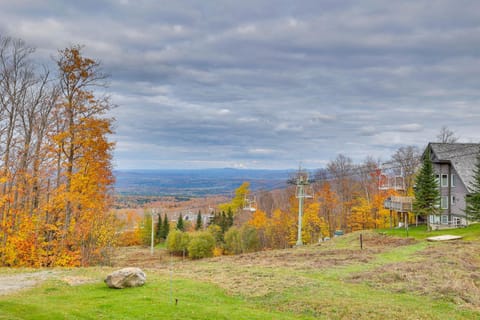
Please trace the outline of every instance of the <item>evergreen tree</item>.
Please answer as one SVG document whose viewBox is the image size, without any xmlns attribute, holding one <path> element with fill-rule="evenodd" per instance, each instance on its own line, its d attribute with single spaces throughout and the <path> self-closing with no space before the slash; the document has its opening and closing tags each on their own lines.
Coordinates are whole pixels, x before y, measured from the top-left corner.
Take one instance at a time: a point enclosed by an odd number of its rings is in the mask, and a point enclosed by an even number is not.
<svg viewBox="0 0 480 320">
<path fill-rule="evenodd" d="M 170 231 L 170 227 L 167 215 L 165 212 L 162 229 L 162 238 L 165 239 L 167 238 Z"/>
<path fill-rule="evenodd" d="M 184 231 L 184 224 L 182 214 L 180 214 L 177 222 L 176 229 L 182 231 Z"/>
<path fill-rule="evenodd" d="M 215 212 L 214 216 L 211 222 L 211 224 L 215 224 L 216 225 L 221 226 L 221 212 Z"/>
<path fill-rule="evenodd" d="M 162 218 L 159 214 L 158 218 L 158 222 L 156 230 L 156 238 L 159 239 L 164 239 L 163 232 L 163 225 Z"/>
<path fill-rule="evenodd" d="M 226 230 L 233 226 L 234 221 L 233 212 L 231 208 L 229 208 L 227 212 L 226 221 Z"/>
<path fill-rule="evenodd" d="M 196 231 L 197 229 L 197 231 L 202 229 L 203 224 L 202 223 L 202 218 L 201 213 L 199 210 L 197 217 L 195 228 Z"/>
<path fill-rule="evenodd" d="M 224 211 L 222 211 L 220 219 L 220 226 L 223 234 L 225 233 L 228 228 L 227 225 L 227 219 L 226 215 Z"/>
<path fill-rule="evenodd" d="M 428 216 L 438 214 L 438 211 L 440 199 L 440 194 L 437 180 L 434 173 L 429 150 L 424 157 L 422 166 L 419 173 L 416 178 L 414 190 L 415 198 L 413 203 L 413 207 L 416 215 L 424 216 L 428 218 Z"/>
<path fill-rule="evenodd" d="M 465 211 L 469 220 L 475 221 L 480 219 L 480 153 L 477 157 L 477 161 L 473 172 L 474 174 L 474 179 L 471 188 L 472 192 L 466 198 L 466 209 Z"/>
</svg>

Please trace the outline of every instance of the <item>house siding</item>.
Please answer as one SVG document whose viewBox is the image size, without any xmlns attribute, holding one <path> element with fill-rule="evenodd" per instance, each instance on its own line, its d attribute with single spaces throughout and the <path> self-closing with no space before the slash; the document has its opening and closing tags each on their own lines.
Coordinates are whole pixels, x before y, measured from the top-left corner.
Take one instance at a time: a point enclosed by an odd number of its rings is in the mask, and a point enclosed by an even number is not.
<svg viewBox="0 0 480 320">
<path fill-rule="evenodd" d="M 441 197 L 447 197 L 448 201 L 448 208 L 445 209 L 441 209 L 441 214 L 446 215 L 451 215 L 465 217 L 466 215 L 464 211 L 465 205 L 465 194 L 467 194 L 467 189 L 459 177 L 458 173 L 455 170 L 450 164 L 446 163 L 434 163 L 434 170 L 435 174 L 439 176 L 439 188 Z M 447 175 L 447 185 L 442 184 L 442 175 Z M 452 181 L 453 179 L 456 185 L 452 185 Z M 451 201 L 454 197 L 455 202 Z"/>
</svg>

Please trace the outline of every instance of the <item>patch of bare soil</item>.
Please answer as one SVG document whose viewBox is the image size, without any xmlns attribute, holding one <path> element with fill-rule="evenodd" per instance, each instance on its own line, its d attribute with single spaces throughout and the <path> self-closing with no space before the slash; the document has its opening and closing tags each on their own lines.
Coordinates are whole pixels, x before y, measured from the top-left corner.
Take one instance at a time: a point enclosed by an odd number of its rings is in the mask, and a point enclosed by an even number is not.
<svg viewBox="0 0 480 320">
<path fill-rule="evenodd" d="M 374 287 L 397 292 L 412 292 L 450 300 L 456 303 L 480 311 L 480 244 L 473 242 L 450 242 L 448 243 L 439 243 L 432 245 L 417 253 L 413 261 L 389 264 L 383 266 L 374 270 L 357 274 L 351 277 L 348 281 L 357 282 L 365 282 Z"/>
<path fill-rule="evenodd" d="M 418 241 L 413 238 L 400 238 L 381 234 L 370 232 L 366 233 L 362 233 L 363 242 L 364 248 L 374 248 L 381 249 L 382 251 L 390 249 L 393 247 L 397 247 L 411 245 Z"/>
<path fill-rule="evenodd" d="M 169 256 L 166 250 L 155 250 L 153 256 L 150 251 L 150 248 L 146 247 L 138 246 L 133 246 L 131 247 L 121 247 L 115 249 L 115 253 L 111 260 L 112 266 L 120 268 L 123 267 L 155 268 L 157 268 L 166 265 L 164 264 L 170 260 Z"/>
<path fill-rule="evenodd" d="M 97 283 L 98 281 L 98 279 L 82 276 L 76 276 L 68 275 L 70 276 L 65 276 L 60 279 L 60 280 L 64 282 L 70 286 L 77 286 L 85 284 Z"/>
<path fill-rule="evenodd" d="M 10 294 L 17 291 L 31 288 L 37 285 L 46 280 L 51 279 L 58 276 L 59 272 L 55 271 L 41 271 L 37 272 L 22 273 L 9 275 L 0 276 L 0 295 Z"/>
</svg>

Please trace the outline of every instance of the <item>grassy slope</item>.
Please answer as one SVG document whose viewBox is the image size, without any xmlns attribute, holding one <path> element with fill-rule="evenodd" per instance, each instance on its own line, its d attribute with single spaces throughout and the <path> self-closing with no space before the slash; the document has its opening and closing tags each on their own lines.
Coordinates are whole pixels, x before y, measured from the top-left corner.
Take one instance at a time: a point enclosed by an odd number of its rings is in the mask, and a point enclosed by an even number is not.
<svg viewBox="0 0 480 320">
<path fill-rule="evenodd" d="M 164 249 L 157 249 L 158 256 L 150 260 L 147 249 L 139 250 L 133 260 L 123 256 L 123 261 L 141 266 L 147 271 L 148 281 L 144 287 L 122 290 L 108 290 L 100 280 L 112 269 L 106 268 L 88 268 L 62 271 L 65 276 L 97 279 L 95 283 L 73 286 L 68 285 L 59 277 L 34 289 L 0 297 L 0 319 L 148 319 L 161 317 L 171 319 L 480 319 L 480 255 L 480 226 L 473 226 L 466 229 L 438 232 L 434 234 L 464 234 L 467 240 L 447 243 L 430 243 L 426 241 L 394 237 L 370 232 L 363 232 L 364 250 L 359 249 L 358 233 L 338 238 L 321 245 L 194 261 L 173 260 L 161 254 Z M 408 233 L 421 240 L 433 234 L 419 228 Z M 382 232 L 405 236 L 402 230 L 382 230 Z"/>
<path fill-rule="evenodd" d="M 442 230 L 428 231 L 425 225 L 421 225 L 417 227 L 414 225 L 410 225 L 408 229 L 408 236 L 413 237 L 417 239 L 425 239 L 429 237 L 447 234 L 452 235 L 460 235 L 464 237 L 464 240 L 476 240 L 480 241 L 480 223 L 476 223 L 478 224 L 473 224 L 466 228 L 462 228 L 446 230 Z M 396 228 L 394 229 L 387 229 L 380 231 L 385 234 L 390 235 L 401 237 L 407 237 L 407 230 L 404 228 Z"/>
</svg>

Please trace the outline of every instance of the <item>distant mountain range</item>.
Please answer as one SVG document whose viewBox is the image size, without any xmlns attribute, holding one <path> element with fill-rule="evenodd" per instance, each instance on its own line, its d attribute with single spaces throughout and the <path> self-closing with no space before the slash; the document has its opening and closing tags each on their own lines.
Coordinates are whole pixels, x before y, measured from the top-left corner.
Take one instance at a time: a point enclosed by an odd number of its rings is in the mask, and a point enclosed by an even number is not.
<svg viewBox="0 0 480 320">
<path fill-rule="evenodd" d="M 250 188 L 252 191 L 263 190 L 269 190 L 287 187 L 287 181 L 296 172 L 293 170 L 261 170 L 239 169 L 224 168 L 222 169 L 182 170 L 118 170 L 114 171 L 116 179 L 115 189 L 117 194 L 122 195 L 165 196 L 185 196 L 196 197 L 212 195 L 229 195 L 245 181 L 250 182 Z"/>
</svg>

